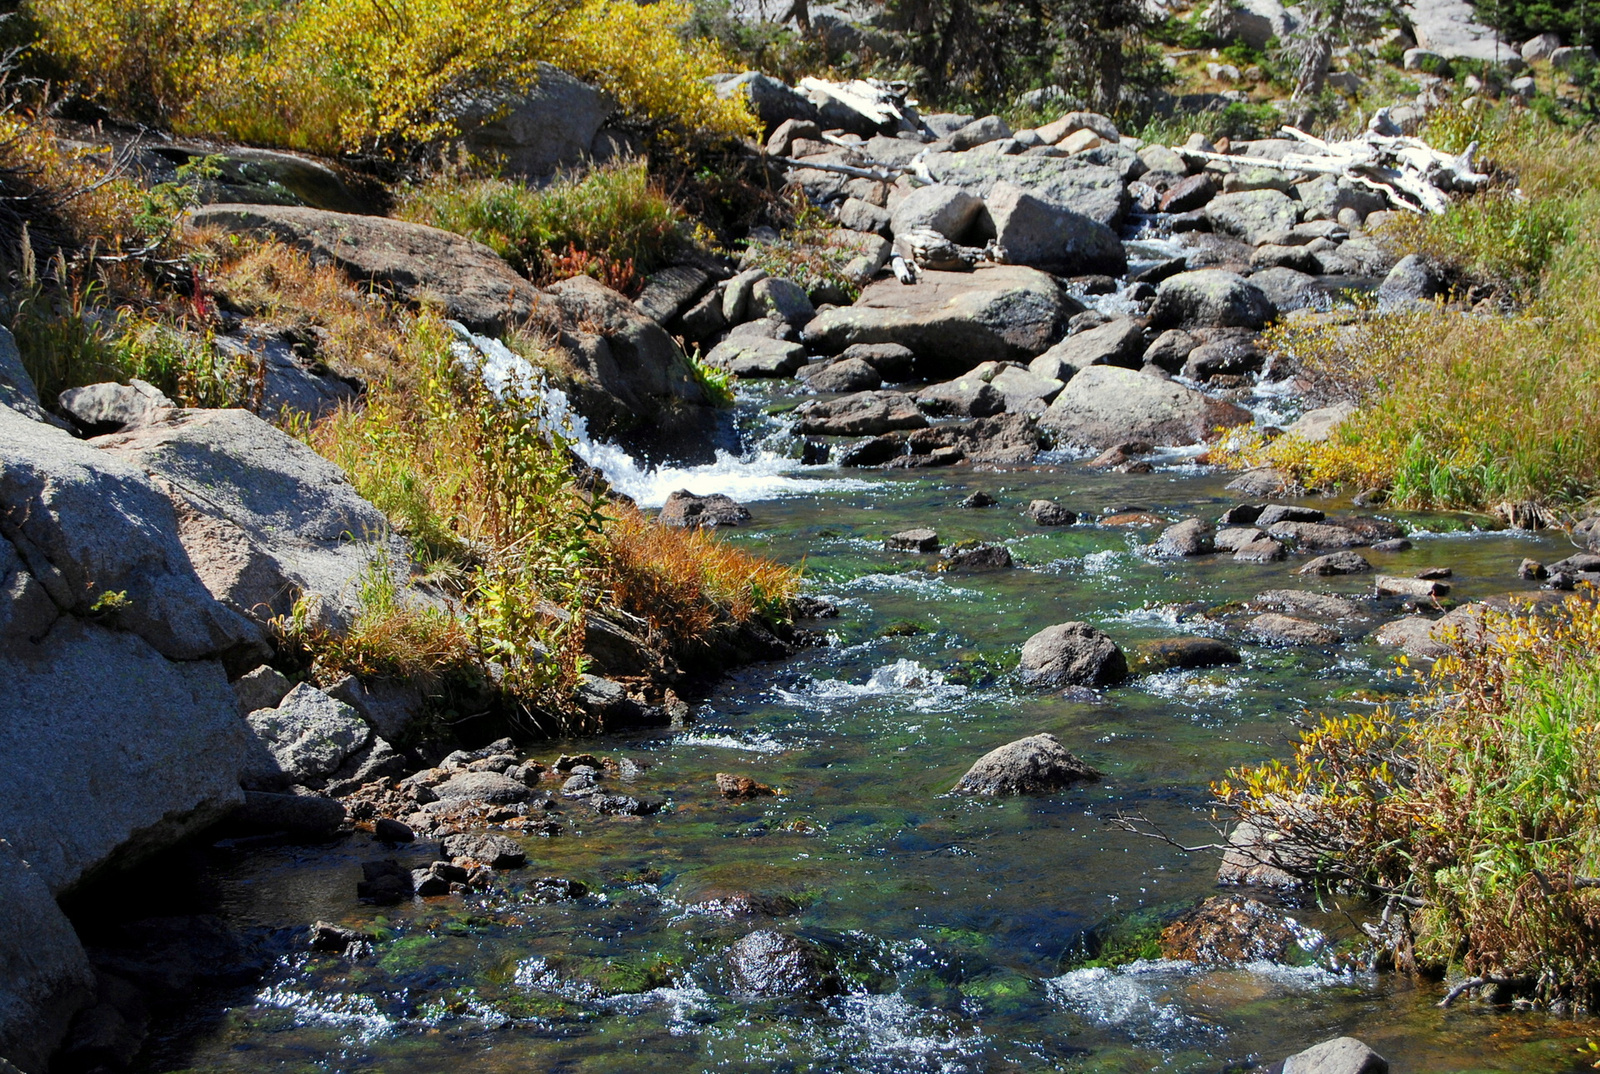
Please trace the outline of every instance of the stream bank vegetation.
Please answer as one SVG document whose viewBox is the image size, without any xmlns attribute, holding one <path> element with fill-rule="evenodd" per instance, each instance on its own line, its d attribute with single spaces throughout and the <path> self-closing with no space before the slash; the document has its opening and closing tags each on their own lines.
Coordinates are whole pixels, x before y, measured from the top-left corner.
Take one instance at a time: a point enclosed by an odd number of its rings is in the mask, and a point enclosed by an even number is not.
<svg viewBox="0 0 1600 1074">
<path fill-rule="evenodd" d="M 1270 333 L 1269 344 L 1313 377 L 1324 396 L 1355 403 L 1357 412 L 1322 443 L 1286 438 L 1253 446 L 1250 461 L 1284 468 L 1309 487 L 1341 487 L 1350 492 L 1382 491 L 1392 504 L 1410 508 L 1488 509 L 1509 500 L 1574 511 L 1600 494 L 1600 429 L 1591 418 L 1600 406 L 1600 154 L 1593 129 L 1560 127 L 1527 110 L 1449 110 L 1431 122 L 1427 137 L 1443 150 L 1457 152 L 1476 141 L 1495 183 L 1440 216 L 1402 220 L 1384 236 L 1397 253 L 1418 253 L 1454 281 L 1451 300 L 1333 318 L 1289 319 Z"/>
<path fill-rule="evenodd" d="M 1265 862 L 1322 891 L 1351 890 L 1373 897 L 1383 909 L 1382 920 L 1367 930 L 1398 969 L 1452 981 L 1445 1003 L 1475 989 L 1502 1001 L 1531 1001 L 1551 1009 L 1600 1006 L 1600 613 L 1592 591 L 1540 613 L 1488 612 L 1479 626 L 1458 635 L 1452 651 L 1423 676 L 1426 689 L 1413 701 L 1322 720 L 1303 735 L 1291 760 L 1238 769 L 1212 788 L 1222 809 L 1260 834 Z"/>
</svg>

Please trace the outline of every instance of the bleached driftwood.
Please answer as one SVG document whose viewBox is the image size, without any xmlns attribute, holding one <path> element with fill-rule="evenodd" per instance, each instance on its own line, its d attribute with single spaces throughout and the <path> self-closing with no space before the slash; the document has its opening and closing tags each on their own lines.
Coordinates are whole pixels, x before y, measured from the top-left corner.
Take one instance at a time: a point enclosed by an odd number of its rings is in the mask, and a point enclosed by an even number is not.
<svg viewBox="0 0 1600 1074">
<path fill-rule="evenodd" d="M 877 80 L 858 79 L 847 82 L 836 82 L 813 77 L 804 77 L 798 84 L 798 90 L 815 104 L 822 108 L 827 100 L 832 99 L 866 117 L 878 126 L 902 124 L 906 118 L 904 110 L 907 104 L 903 96 L 888 84 Z"/>
<path fill-rule="evenodd" d="M 895 182 L 898 176 L 908 170 L 896 166 L 873 161 L 866 162 L 875 166 L 878 170 L 855 166 L 787 157 L 777 157 L 778 162 L 794 168 L 801 168 L 840 174 L 887 184 Z"/>
<path fill-rule="evenodd" d="M 1402 135 L 1387 114 L 1387 109 L 1380 109 L 1362 137 L 1330 143 L 1292 127 L 1281 128 L 1284 134 L 1308 147 L 1306 153 L 1286 153 L 1280 160 L 1226 155 L 1173 146 L 1179 155 L 1236 168 L 1267 168 L 1309 175 L 1332 175 L 1383 194 L 1392 206 L 1421 214 L 1443 213 L 1450 205 L 1450 194 L 1480 190 L 1490 178 L 1474 169 L 1475 142 L 1458 156 L 1441 153 L 1418 138 Z"/>
</svg>

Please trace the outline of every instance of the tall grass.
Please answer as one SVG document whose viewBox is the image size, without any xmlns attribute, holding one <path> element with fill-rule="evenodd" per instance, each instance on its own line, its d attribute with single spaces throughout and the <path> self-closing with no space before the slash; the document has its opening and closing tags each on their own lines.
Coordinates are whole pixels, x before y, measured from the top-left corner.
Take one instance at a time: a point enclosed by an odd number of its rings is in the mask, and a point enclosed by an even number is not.
<svg viewBox="0 0 1600 1074">
<path fill-rule="evenodd" d="M 1490 613 L 1481 632 L 1459 640 L 1456 651 L 1432 669 L 1427 694 L 1412 708 L 1325 719 L 1305 736 L 1290 763 L 1241 769 L 1215 788 L 1224 807 L 1278 839 L 1278 856 L 1294 872 L 1322 885 L 1353 884 L 1389 903 L 1392 953 L 1404 968 L 1439 974 L 1449 970 L 1497 982 L 1546 1002 L 1600 1003 L 1600 720 L 1600 609 L 1591 594 L 1573 599 L 1550 617 Z"/>
<path fill-rule="evenodd" d="M 1460 150 L 1468 140 L 1481 140 L 1498 185 L 1436 217 L 1407 223 L 1388 235 L 1398 252 L 1419 251 L 1493 293 L 1472 311 L 1443 307 L 1365 315 L 1355 327 L 1281 327 L 1268 339 L 1276 351 L 1298 361 L 1332 390 L 1345 392 L 1360 401 L 1360 412 L 1323 445 L 1283 438 L 1256 452 L 1256 460 L 1287 467 L 1312 484 L 1386 490 L 1404 506 L 1482 508 L 1504 500 L 1529 500 L 1555 505 L 1580 504 L 1600 494 L 1600 431 L 1592 417 L 1600 403 L 1600 149 L 1591 133 L 1553 129 L 1534 117 L 1449 113 L 1429 131 L 1442 147 Z"/>
<path fill-rule="evenodd" d="M 465 235 L 492 247 L 522 272 L 541 282 L 586 271 L 627 291 L 629 283 L 659 268 L 682 241 L 686 225 L 682 214 L 651 176 L 643 162 L 630 162 L 600 168 L 535 189 L 519 181 L 474 176 L 460 168 L 448 168 L 403 192 L 396 214 L 403 218 Z"/>
</svg>

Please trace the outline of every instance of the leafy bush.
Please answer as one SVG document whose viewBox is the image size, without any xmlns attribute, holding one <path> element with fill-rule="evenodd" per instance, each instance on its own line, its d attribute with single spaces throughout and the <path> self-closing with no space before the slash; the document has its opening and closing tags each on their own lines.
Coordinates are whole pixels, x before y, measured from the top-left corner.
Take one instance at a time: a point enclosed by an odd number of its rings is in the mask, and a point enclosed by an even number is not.
<svg viewBox="0 0 1600 1074">
<path fill-rule="evenodd" d="M 655 271 L 683 240 L 683 215 L 650 176 L 642 161 L 604 167 L 536 190 L 521 182 L 488 178 L 473 178 L 460 169 L 448 169 L 403 193 L 396 213 L 403 218 L 456 232 L 485 243 L 534 280 L 550 280 L 585 272 L 614 283 Z M 620 275 L 607 279 L 605 266 L 615 266 Z M 590 255 L 588 259 L 575 258 L 578 253 Z"/>
<path fill-rule="evenodd" d="M 539 62 L 548 62 L 599 84 L 627 111 L 681 134 L 704 131 L 720 136 L 748 134 L 753 122 L 741 102 L 721 100 L 704 78 L 724 67 L 721 55 L 709 41 L 682 41 L 676 31 L 689 19 L 689 4 L 674 0 L 643 6 L 596 0 L 553 0 L 506 5 L 492 0 L 302 0 L 294 4 L 228 4 L 213 0 L 30 0 L 47 48 L 103 100 L 121 113 L 194 133 L 218 133 L 256 142 L 324 152 L 417 147 L 453 135 L 463 101 L 501 98 L 536 82 Z"/>
<path fill-rule="evenodd" d="M 1591 1005 L 1600 999 L 1600 723 L 1600 609 L 1590 593 L 1547 616 L 1492 613 L 1427 678 L 1429 689 L 1416 705 L 1324 720 L 1304 736 L 1291 761 L 1237 770 L 1214 788 L 1223 806 L 1273 839 L 1275 861 L 1321 886 L 1353 886 L 1388 903 L 1391 952 L 1403 968 L 1442 973 L 1450 966 L 1549 1002 L 1570 1001 Z"/>
</svg>

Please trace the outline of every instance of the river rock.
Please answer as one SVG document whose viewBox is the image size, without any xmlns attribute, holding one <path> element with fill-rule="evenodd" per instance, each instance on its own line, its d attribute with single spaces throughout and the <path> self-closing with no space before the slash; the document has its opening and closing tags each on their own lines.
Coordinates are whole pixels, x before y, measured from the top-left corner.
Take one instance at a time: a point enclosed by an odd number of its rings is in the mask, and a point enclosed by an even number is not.
<svg viewBox="0 0 1600 1074">
<path fill-rule="evenodd" d="M 1104 633 L 1084 622 L 1069 622 L 1049 627 L 1033 635 L 1023 646 L 1019 668 L 1023 681 L 1029 685 L 1047 687 L 1070 686 L 1110 686 L 1121 682 L 1127 675 L 1127 662 L 1122 650 Z"/>
<path fill-rule="evenodd" d="M 933 415 L 979 418 L 1002 413 L 1007 409 L 1006 398 L 985 379 L 985 374 L 992 376 L 995 370 L 991 368 L 980 368 L 969 375 L 926 387 L 914 396 L 918 404 Z"/>
<path fill-rule="evenodd" d="M 1072 377 L 1040 419 L 1041 426 L 1054 432 L 1060 441 L 1100 450 L 1125 441 L 1143 441 L 1159 446 L 1184 446 L 1204 441 L 1218 428 L 1250 423 L 1252 414 L 1235 404 L 1211 398 L 1194 389 L 1142 373 L 1111 366 L 1093 366 Z"/>
<path fill-rule="evenodd" d="M 927 419 L 911 397 L 901 392 L 882 390 L 858 393 L 831 400 L 812 400 L 801 404 L 794 413 L 798 420 L 795 428 L 797 435 L 875 436 L 892 431 L 927 427 Z"/>
<path fill-rule="evenodd" d="M 886 550 L 922 553 L 930 553 L 937 552 L 939 548 L 939 541 L 936 531 L 926 528 L 916 528 L 894 534 L 885 540 Z"/>
<path fill-rule="evenodd" d="M 532 793 L 526 785 L 503 774 L 492 772 L 458 772 L 432 789 L 440 800 L 457 800 L 495 804 L 508 804 L 527 800 Z"/>
<path fill-rule="evenodd" d="M 746 997 L 762 999 L 783 998 L 820 998 L 838 993 L 840 986 L 831 957 L 816 945 L 792 935 L 771 930 L 760 930 L 746 935 L 729 950 L 729 962 L 735 992 Z"/>
<path fill-rule="evenodd" d="M 915 353 L 926 377 L 956 375 L 984 361 L 1028 360 L 1041 353 L 1064 335 L 1068 319 L 1084 309 L 1048 274 L 1026 267 L 981 264 L 973 273 L 925 271 L 915 286 L 906 286 L 891 278 L 868 285 L 853 306 L 824 311 L 805 327 L 805 340 L 829 354 L 857 344 L 901 344 Z"/>
<path fill-rule="evenodd" d="M 374 569 L 387 569 L 396 580 L 402 602 L 426 599 L 408 586 L 412 567 L 406 542 L 392 534 L 386 516 L 358 495 L 342 471 L 304 444 L 252 414 L 241 410 L 174 410 L 155 422 L 93 441 L 106 453 L 145 471 L 168 492 L 179 519 L 175 530 L 197 573 L 220 602 L 260 621 L 294 613 L 297 602 L 308 608 L 312 624 L 338 631 L 347 630 L 359 612 L 362 580 Z"/>
<path fill-rule="evenodd" d="M 1098 782 L 1102 774 L 1073 755 L 1054 735 L 1041 733 L 1006 744 L 980 757 L 952 788 L 952 793 L 993 796 L 1045 795 L 1067 788 L 1078 782 Z"/>
<path fill-rule="evenodd" d="M 1373 640 L 1381 646 L 1400 649 L 1409 656 L 1416 658 L 1436 659 L 1450 652 L 1447 630 L 1441 622 L 1418 616 L 1408 616 L 1382 625 L 1373 632 Z"/>
<path fill-rule="evenodd" d="M 752 287 L 746 314 L 752 318 L 776 318 L 796 327 L 802 327 L 815 316 L 815 309 L 804 288 L 790 280 L 773 277 L 758 280 Z"/>
<path fill-rule="evenodd" d="M 1281 522 L 1306 522 L 1311 523 L 1325 521 L 1326 515 L 1322 510 L 1297 505 L 1269 504 L 1264 506 L 1255 519 L 1255 525 L 1264 528 L 1269 528 Z"/>
<path fill-rule="evenodd" d="M 1255 899 L 1237 895 L 1218 895 L 1208 899 L 1163 930 L 1160 939 L 1162 955 L 1167 958 L 1194 962 L 1204 965 L 1223 965 L 1259 962 L 1283 962 L 1299 945 L 1300 932 L 1282 912 Z"/>
<path fill-rule="evenodd" d="M 992 543 L 981 542 L 956 545 L 943 551 L 945 569 L 957 571 L 978 572 L 1007 569 L 1014 566 L 1013 556 L 1005 546 Z"/>
<path fill-rule="evenodd" d="M 1449 593 L 1451 588 L 1449 584 L 1439 580 L 1419 578 L 1403 578 L 1386 575 L 1378 575 L 1374 581 L 1374 591 L 1379 596 L 1397 596 L 1432 601 Z"/>
<path fill-rule="evenodd" d="M 277 790 L 294 784 L 316 786 L 339 769 L 346 759 L 367 743 L 372 733 L 351 707 L 331 698 L 309 684 L 300 683 L 273 709 L 261 709 L 250 713 L 246 720 L 257 743 L 251 750 L 240 776 L 247 789 Z"/>
<path fill-rule="evenodd" d="M 1197 336 L 1180 329 L 1169 329 L 1162 332 L 1143 352 L 1141 365 L 1154 365 L 1170 373 L 1177 373 L 1182 369 L 1190 352 L 1200 345 L 1201 341 Z"/>
<path fill-rule="evenodd" d="M 1082 155 L 1075 157 L 1016 156 L 930 151 L 922 163 L 929 177 L 939 184 L 958 187 L 986 199 L 999 183 L 1006 182 L 1025 189 L 1040 200 L 1090 218 L 1116 231 L 1129 204 L 1123 169 L 1103 166 Z"/>
<path fill-rule="evenodd" d="M 1173 669 L 1189 669 L 1238 664 L 1242 658 L 1237 649 L 1221 640 L 1197 636 L 1186 636 L 1138 643 L 1134 664 L 1135 670 L 1141 673 L 1153 673 Z"/>
<path fill-rule="evenodd" d="M 1340 641 L 1340 634 L 1333 629 L 1306 620 L 1276 613 L 1266 613 L 1251 620 L 1247 627 L 1247 631 L 1262 641 L 1271 644 L 1297 646 L 1301 645 L 1322 646 L 1333 645 Z"/>
<path fill-rule="evenodd" d="M 465 859 L 499 869 L 519 868 L 526 863 L 527 856 L 523 847 L 508 836 L 492 833 L 469 833 L 448 836 L 441 840 L 441 853 L 453 861 Z"/>
<path fill-rule="evenodd" d="M 798 374 L 811 389 L 823 393 L 849 393 L 874 390 L 882 386 L 884 378 L 873 365 L 859 358 L 842 358 L 824 364 L 802 368 Z"/>
<path fill-rule="evenodd" d="M 1039 499 L 1030 501 L 1026 512 L 1035 523 L 1045 526 L 1069 526 L 1075 524 L 1078 518 L 1077 514 L 1051 501 Z"/>
<path fill-rule="evenodd" d="M 1042 413 L 1059 393 L 1064 385 L 1062 380 L 1037 374 L 1030 369 L 1010 363 L 1003 363 L 988 383 L 1001 394 L 1007 411 L 1012 413 L 1037 415 Z"/>
<path fill-rule="evenodd" d="M 1277 562 L 1287 558 L 1287 549 L 1282 543 L 1257 530 L 1252 530 L 1252 536 L 1248 539 L 1235 544 L 1232 557 L 1235 561 L 1262 563 Z"/>
<path fill-rule="evenodd" d="M 1344 525 L 1290 521 L 1283 521 L 1270 526 L 1267 531 L 1274 538 L 1291 542 L 1302 548 L 1314 549 L 1351 547 L 1372 544 L 1371 539 Z"/>
<path fill-rule="evenodd" d="M 1340 1037 L 1323 1042 L 1287 1058 L 1282 1065 L 1282 1074 L 1388 1074 L 1390 1066 L 1387 1060 L 1362 1042 L 1352 1037 Z"/>
<path fill-rule="evenodd" d="M 1154 544 L 1153 548 L 1157 555 L 1183 557 L 1203 555 L 1216 551 L 1216 528 L 1210 523 L 1200 518 L 1189 518 L 1166 528 Z"/>
<path fill-rule="evenodd" d="M 891 343 L 877 344 L 858 344 L 850 346 L 840 353 L 837 360 L 844 361 L 859 359 L 876 369 L 887 383 L 908 380 L 913 374 L 916 358 L 915 353 L 903 345 Z"/>
<path fill-rule="evenodd" d="M 1259 329 L 1273 318 L 1275 311 L 1264 293 L 1236 273 L 1215 269 L 1203 269 L 1181 273 L 1162 282 L 1150 312 L 1150 323 L 1156 327 L 1236 327 Z"/>
<path fill-rule="evenodd" d="M 1358 553 L 1345 551 L 1332 553 L 1315 558 L 1299 570 L 1299 574 L 1326 576 L 1362 573 L 1372 570 L 1371 563 Z"/>
<path fill-rule="evenodd" d="M 1262 592 L 1250 600 L 1251 607 L 1265 608 L 1332 619 L 1352 618 L 1361 614 L 1361 608 L 1354 601 L 1339 595 L 1292 589 L 1276 589 Z"/>
<path fill-rule="evenodd" d="M 917 229 L 930 229 L 956 242 L 963 242 L 976 222 L 983 207 L 983 200 L 958 187 L 931 185 L 915 189 L 895 205 L 891 213 L 891 229 L 895 235 L 905 235 Z"/>
<path fill-rule="evenodd" d="M 476 331 L 497 335 L 553 308 L 544 295 L 487 246 L 443 230 L 389 218 L 339 213 L 301 207 L 220 204 L 201 207 L 189 213 L 188 222 L 197 229 L 212 228 L 282 241 L 306 251 L 317 264 L 336 264 L 359 283 L 372 283 L 392 291 L 402 302 L 441 301 L 446 315 Z"/>
<path fill-rule="evenodd" d="M 993 232 L 1005 263 L 1033 266 L 1061 275 L 1105 274 L 1118 277 L 1127 270 L 1126 254 L 1116 233 L 1099 221 L 1045 201 L 1018 185 L 1003 181 L 995 184 L 985 199 L 981 220 L 986 232 Z"/>
<path fill-rule="evenodd" d="M 1142 327 L 1131 318 L 1121 318 L 1067 337 L 1029 363 L 1029 371 L 1038 376 L 1066 382 L 1078 372 L 1091 366 L 1110 365 L 1136 370 L 1142 365 L 1145 346 Z"/>
<path fill-rule="evenodd" d="M 0 1052 L 28 1072 L 44 1071 L 78 1011 L 94 1002 L 96 978 L 72 925 L 59 908 L 46 880 L 5 841 L 0 839 L 0 967 L 4 972 L 4 986 L 0 988 Z M 16 1072 L 18 1067 L 4 1062 L 4 1066 Z"/>
<path fill-rule="evenodd" d="M 1284 429 L 1284 435 L 1293 436 L 1310 443 L 1319 443 L 1327 441 L 1334 431 L 1357 411 L 1353 404 L 1344 403 L 1308 411 Z"/>
<path fill-rule="evenodd" d="M 1320 307 L 1326 300 L 1326 293 L 1313 275 L 1287 267 L 1275 267 L 1255 271 L 1249 277 L 1249 282 L 1260 290 L 1278 311 L 1284 312 L 1310 307 Z"/>
<path fill-rule="evenodd" d="M 746 335 L 738 337 L 731 337 L 716 345 L 705 357 L 706 364 L 744 378 L 781 378 L 793 376 L 806 362 L 806 349 L 798 343 Z"/>
<path fill-rule="evenodd" d="M 751 517 L 750 511 L 727 496 L 719 493 L 701 496 L 685 490 L 678 490 L 669 495 L 656 521 L 664 525 L 681 528 L 715 528 L 719 526 L 737 526 L 749 521 Z"/>
<path fill-rule="evenodd" d="M 1299 219 L 1299 209 L 1295 201 L 1279 190 L 1264 189 L 1221 194 L 1210 200 L 1204 209 L 1217 232 L 1238 236 L 1251 245 L 1259 245 L 1268 235 L 1293 228 Z"/>
</svg>

